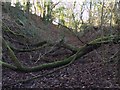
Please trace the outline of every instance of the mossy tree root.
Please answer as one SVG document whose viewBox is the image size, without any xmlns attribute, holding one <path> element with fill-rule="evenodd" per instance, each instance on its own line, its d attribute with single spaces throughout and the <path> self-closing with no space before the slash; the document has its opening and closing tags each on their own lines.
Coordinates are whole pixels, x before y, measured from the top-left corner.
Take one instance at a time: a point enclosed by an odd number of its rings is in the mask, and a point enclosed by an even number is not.
<svg viewBox="0 0 120 90">
<path fill-rule="evenodd" d="M 96 39 L 97 40 L 92 41 L 86 45 L 85 45 L 80 48 L 78 48 L 78 51 L 73 55 L 65 59 L 60 61 L 56 61 L 51 63 L 48 63 L 32 67 L 28 67 L 16 68 L 12 66 L 11 67 L 4 63 L 0 62 L 4 66 L 13 70 L 25 72 L 32 72 L 39 71 L 45 69 L 50 69 L 62 66 L 68 64 L 72 61 L 74 60 L 72 59 L 76 60 L 81 57 L 98 48 L 102 45 L 100 44 L 107 44 L 112 42 L 116 44 L 120 43 L 120 35 L 119 37 L 117 36 L 106 36 L 108 37 L 104 37 Z"/>
<path fill-rule="evenodd" d="M 10 46 L 11 49 L 16 52 L 30 52 L 34 51 L 39 50 L 47 46 L 47 44 L 45 44 L 45 45 L 33 48 L 29 49 L 19 49 L 12 46 Z"/>
<path fill-rule="evenodd" d="M 3 44 L 6 48 L 7 47 L 9 55 L 10 55 L 11 59 L 17 68 L 22 68 L 23 67 L 18 59 L 15 55 L 13 51 L 9 46 L 5 40 L 3 39 L 2 38 Z M 6 65 L 8 66 L 7 63 Z M 11 65 L 11 67 L 12 67 L 12 66 Z"/>
<path fill-rule="evenodd" d="M 46 47 L 47 46 L 53 46 L 51 47 L 55 46 L 53 47 L 59 47 L 57 48 L 62 47 L 71 51 L 74 53 L 76 53 L 78 49 L 78 48 L 75 47 L 71 45 L 64 43 L 64 41 L 60 40 L 59 42 L 52 44 L 54 43 L 49 43 L 46 41 L 40 42 L 36 44 L 30 45 L 27 46 L 31 47 L 29 49 L 27 48 L 22 49 L 16 48 L 11 45 L 9 45 L 12 50 L 18 52 L 29 52 L 39 50 L 42 48 Z"/>
<path fill-rule="evenodd" d="M 71 51 L 74 53 L 76 53 L 78 49 L 78 48 L 71 45 L 65 43 L 57 44 L 56 45 L 52 43 L 45 43 L 43 44 L 38 44 L 40 45 L 36 44 L 34 45 L 36 46 L 32 45 L 28 45 L 30 48 L 29 49 L 27 48 L 22 49 L 16 48 L 11 45 L 9 45 L 12 50 L 16 52 L 29 52 L 39 50 L 42 48 L 47 47 L 45 46 L 50 46 L 59 47 L 57 48 L 62 47 Z M 34 47 L 31 47 L 32 46 Z"/>
<path fill-rule="evenodd" d="M 43 44 L 47 44 L 47 41 L 42 41 L 36 44 L 31 44 L 27 46 L 35 47 L 39 47 L 45 45 Z"/>
</svg>

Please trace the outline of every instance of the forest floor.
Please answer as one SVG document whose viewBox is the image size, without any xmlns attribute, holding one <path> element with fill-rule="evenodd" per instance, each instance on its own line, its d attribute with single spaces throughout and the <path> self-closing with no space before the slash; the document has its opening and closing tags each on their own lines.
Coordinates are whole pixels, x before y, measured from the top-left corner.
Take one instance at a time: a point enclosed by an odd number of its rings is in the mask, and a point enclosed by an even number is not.
<svg viewBox="0 0 120 90">
<path fill-rule="evenodd" d="M 112 62 L 107 63 L 105 62 L 111 60 L 111 58 L 118 50 L 118 45 L 113 45 L 112 43 L 107 45 L 102 45 L 99 49 L 95 50 L 73 62 L 73 64 L 69 65 L 69 66 L 57 71 L 50 75 L 39 78 L 23 84 L 19 83 L 15 85 L 10 86 L 16 88 L 52 88 L 56 87 L 61 88 L 86 88 L 90 87 L 97 88 L 120 88 L 120 87 L 117 83 L 117 57 L 113 58 Z M 56 43 L 60 39 L 62 34 L 64 34 L 67 43 L 75 46 L 80 47 L 85 44 L 82 43 L 64 27 L 59 27 L 55 25 L 51 24 L 44 24 L 42 20 L 37 16 L 36 15 L 32 15 L 31 17 L 31 21 L 29 21 L 29 28 L 32 28 L 31 23 L 37 27 L 38 38 L 37 35 L 35 38 L 30 36 L 29 41 L 29 43 L 35 43 L 42 40 L 46 40 L 51 39 L 51 41 L 55 41 Z M 64 59 L 66 57 L 70 56 L 71 52 L 68 50 L 61 48 L 57 50 L 53 53 L 49 53 L 49 54 L 42 58 L 39 57 L 45 53 L 51 48 L 43 48 L 42 50 L 32 51 L 34 52 L 15 53 L 15 54 L 23 65 L 31 67 L 36 65 L 50 62 Z M 9 84 L 16 82 L 19 80 L 23 80 L 28 79 L 35 76 L 44 74 L 56 69 L 47 70 L 43 70 L 38 72 L 24 73 L 20 72 L 16 72 L 6 68 L 2 68 L 2 82 L 3 86 Z M 20 30 L 25 28 L 27 26 L 22 26 L 18 24 L 17 23 L 15 19 L 11 17 L 12 16 L 8 13 L 4 13 L 3 11 L 3 21 L 12 31 L 17 32 L 21 32 Z M 12 45 L 18 48 L 24 47 L 20 45 L 12 40 L 23 42 L 24 40 L 20 38 L 16 38 L 16 36 L 14 36 L 8 33 L 7 34 L 3 32 L 3 37 L 7 40 L 9 40 Z M 93 30 L 88 32 L 83 36 L 80 39 L 86 43 L 96 38 L 101 33 L 94 33 L 98 31 Z M 11 61 L 6 50 L 3 46 L 3 57 L 4 61 L 11 63 Z M 40 60 L 37 59 L 41 58 L 40 59 Z"/>
</svg>

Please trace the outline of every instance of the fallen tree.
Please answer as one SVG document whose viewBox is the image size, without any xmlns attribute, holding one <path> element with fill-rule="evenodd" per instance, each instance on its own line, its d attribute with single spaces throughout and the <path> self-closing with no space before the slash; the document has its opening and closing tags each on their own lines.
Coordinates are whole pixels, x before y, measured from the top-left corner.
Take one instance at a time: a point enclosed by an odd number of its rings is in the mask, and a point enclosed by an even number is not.
<svg viewBox="0 0 120 90">
<path fill-rule="evenodd" d="M 27 72 L 32 72 L 48 69 L 50 69 L 66 65 L 74 61 L 75 60 L 76 60 L 81 57 L 98 48 L 103 44 L 107 44 L 113 42 L 111 43 L 118 44 L 120 43 L 120 36 L 116 35 L 111 35 L 113 36 L 107 36 L 96 39 L 81 47 L 82 48 L 76 48 L 78 49 L 76 53 L 67 58 L 63 60 L 53 62 L 44 64 L 31 67 L 27 67 L 22 65 L 21 64 L 17 57 L 15 55 L 13 51 L 9 46 L 3 38 L 3 44 L 7 47 L 10 54 L 9 54 L 11 58 L 11 59 L 13 62 L 15 66 L 12 65 L 2 61 L 0 61 L 0 65 L 1 64 L 4 66 L 2 67 L 6 67 L 8 68 L 16 71 Z"/>
</svg>

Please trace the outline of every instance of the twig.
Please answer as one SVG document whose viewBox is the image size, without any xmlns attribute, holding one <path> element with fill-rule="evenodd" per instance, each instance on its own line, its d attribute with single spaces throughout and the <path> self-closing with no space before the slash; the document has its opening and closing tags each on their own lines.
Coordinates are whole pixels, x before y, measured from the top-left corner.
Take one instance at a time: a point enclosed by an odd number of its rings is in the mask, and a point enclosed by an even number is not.
<svg viewBox="0 0 120 90">
<path fill-rule="evenodd" d="M 60 41 L 53 46 L 52 47 L 48 52 L 45 52 L 41 57 L 39 54 L 39 57 L 35 63 L 36 63 L 42 58 L 46 55 L 50 53 L 55 51 L 61 47 L 54 48 L 63 42 L 63 39 L 60 40 Z"/>
<path fill-rule="evenodd" d="M 110 60 L 105 62 L 106 63 L 108 63 L 112 61 L 113 59 L 114 58 L 119 54 L 120 50 L 118 50 L 115 54 L 110 57 Z"/>
</svg>

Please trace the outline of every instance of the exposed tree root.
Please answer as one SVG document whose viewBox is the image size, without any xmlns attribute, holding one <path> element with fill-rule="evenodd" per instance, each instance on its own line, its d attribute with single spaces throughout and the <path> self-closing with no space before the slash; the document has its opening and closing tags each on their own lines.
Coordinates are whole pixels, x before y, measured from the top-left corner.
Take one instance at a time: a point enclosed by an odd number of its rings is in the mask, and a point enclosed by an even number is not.
<svg viewBox="0 0 120 90">
<path fill-rule="evenodd" d="M 24 43 L 17 40 L 11 39 L 13 38 L 8 37 L 7 40 L 10 41 L 11 41 L 23 46 L 27 46 L 28 44 L 29 43 Z"/>
<path fill-rule="evenodd" d="M 48 63 L 32 67 L 24 67 L 26 66 L 19 68 L 12 68 L 14 67 L 10 68 L 11 67 L 4 63 L 2 63 L 2 60 L 0 63 L 4 65 L 2 66 L 4 66 L 11 69 L 16 71 L 27 72 L 33 72 L 42 70 L 55 68 L 58 67 L 63 66 L 71 62 L 75 56 L 75 59 L 73 60 L 75 60 L 92 51 L 100 47 L 102 43 L 103 44 L 107 44 L 111 42 L 116 43 L 114 44 L 119 43 L 120 43 L 120 37 L 116 36 L 108 36 L 106 37 L 99 38 L 93 41 L 92 41 L 86 45 L 85 45 L 80 48 L 78 48 L 78 51 L 73 55 L 65 59 L 60 61 L 56 61 L 51 63 Z M 14 53 L 12 51 L 12 54 L 9 54 L 13 57 L 10 59 L 15 59 L 13 58 L 17 59 L 15 55 L 11 55 Z M 19 66 L 17 65 L 16 65 L 17 67 Z M 20 60 L 15 60 L 18 61 Z"/>
<path fill-rule="evenodd" d="M 30 46 L 35 47 L 44 46 L 42 45 L 47 44 L 47 41 L 43 41 L 41 42 L 40 42 L 36 44 L 31 44 L 27 46 Z"/>
<path fill-rule="evenodd" d="M 10 47 L 13 51 L 20 52 L 30 52 L 34 51 L 39 50 L 47 46 L 47 44 L 45 44 L 45 45 L 34 48 L 28 49 L 20 49 L 10 46 Z"/>
<path fill-rule="evenodd" d="M 20 52 L 29 52 L 39 50 L 42 48 L 46 47 L 46 46 L 58 47 L 56 48 L 62 47 L 71 51 L 74 53 L 76 53 L 78 49 L 78 48 L 75 47 L 71 45 L 67 44 L 62 41 L 60 41 L 57 43 L 52 44 L 54 43 L 47 43 L 47 41 L 45 41 L 35 44 L 31 45 L 27 45 L 30 47 L 29 49 L 27 48 L 22 49 L 16 48 L 10 45 L 10 46 L 13 51 Z M 53 51 L 55 50 L 50 50 L 50 52 L 49 53 Z M 32 45 L 34 47 L 31 48 Z M 47 45 L 47 44 L 48 44 L 49 45 Z"/>
<path fill-rule="evenodd" d="M 22 69 L 23 66 L 21 64 L 15 55 L 13 51 L 8 45 L 4 39 L 2 39 L 3 41 L 3 45 L 7 47 L 9 55 L 10 55 L 11 59 L 15 65 L 18 69 Z M 5 65 L 10 67 L 10 65 L 4 63 Z M 12 65 L 11 67 L 13 68 Z"/>
</svg>

